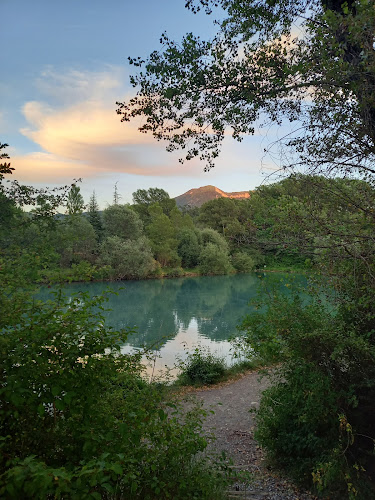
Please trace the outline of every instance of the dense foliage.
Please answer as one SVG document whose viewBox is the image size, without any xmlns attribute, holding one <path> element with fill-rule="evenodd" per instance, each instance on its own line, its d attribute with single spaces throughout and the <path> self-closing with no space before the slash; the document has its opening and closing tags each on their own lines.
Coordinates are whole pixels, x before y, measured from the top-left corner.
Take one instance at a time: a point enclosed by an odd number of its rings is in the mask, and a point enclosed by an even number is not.
<svg viewBox="0 0 375 500">
<path fill-rule="evenodd" d="M 205 162 L 207 170 L 213 166 L 227 132 L 238 140 L 262 126 L 290 124 L 287 133 L 269 147 L 268 151 L 283 171 L 294 174 L 290 179 L 256 190 L 243 212 L 235 202 L 225 200 L 202 207 L 198 220 L 222 234 L 230 245 L 233 263 L 240 267 L 247 256 L 256 264 L 277 267 L 313 267 L 316 290 L 311 303 L 273 298 L 243 324 L 247 342 L 270 360 L 283 362 L 275 385 L 265 394 L 259 414 L 259 437 L 271 456 L 298 478 L 338 497 L 367 498 L 374 496 L 374 446 L 375 432 L 372 413 L 375 403 L 375 306 L 374 212 L 375 108 L 375 9 L 372 1 L 282 0 L 187 0 L 186 5 L 194 12 L 218 13 L 218 35 L 208 42 L 188 33 L 179 44 L 162 34 L 160 51 L 154 51 L 147 59 L 137 58 L 129 59 L 139 73 L 130 78 L 138 93 L 126 103 L 118 103 L 118 112 L 124 121 L 143 116 L 140 129 L 168 142 L 167 150 L 186 149 L 185 159 L 198 157 Z"/>
<path fill-rule="evenodd" d="M 374 369 L 375 350 L 371 333 L 361 328 L 357 321 L 350 317 L 352 310 L 349 303 L 338 299 L 333 310 L 331 300 L 323 300 L 322 289 L 319 294 L 309 303 L 303 303 L 298 296 L 289 298 L 270 292 L 268 296 L 268 310 L 251 315 L 245 319 L 242 325 L 247 343 L 268 362 L 283 362 L 273 374 L 274 385 L 265 392 L 257 417 L 258 423 L 257 437 L 267 449 L 270 456 L 289 471 L 297 481 L 307 484 L 313 483 L 317 489 L 341 498 L 348 494 L 352 497 L 367 498 L 372 496 L 368 482 L 372 480 L 372 472 L 374 461 L 374 437 L 373 404 L 375 396 Z"/>
<path fill-rule="evenodd" d="M 68 303 L 60 296 L 50 303 L 25 303 L 23 313 L 16 324 L 3 327 L 0 336 L 1 369 L 0 374 L 0 427 L 1 431 L 0 492 L 2 498 L 136 498 L 219 498 L 220 475 L 213 479 L 206 456 L 197 459 L 197 454 L 205 449 L 207 442 L 201 434 L 201 426 L 204 413 L 198 409 L 193 410 L 183 418 L 177 403 L 168 398 L 158 385 L 145 383 L 141 378 L 140 355 L 123 355 L 120 350 L 127 338 L 130 330 L 116 331 L 105 327 L 101 312 L 101 300 L 79 295 Z"/>
<path fill-rule="evenodd" d="M 121 349 L 132 330 L 127 328 L 117 331 L 105 325 L 103 313 L 105 298 L 81 294 L 67 298 L 57 291 L 54 299 L 44 302 L 36 300 L 32 292 L 45 267 L 54 271 L 61 257 L 58 242 L 65 252 L 69 246 L 68 256 L 79 261 L 76 267 L 89 263 L 75 245 L 81 249 L 82 243 L 76 236 L 77 227 L 91 227 L 90 241 L 96 243 L 95 230 L 75 209 L 64 219 L 49 216 L 51 208 L 41 193 L 38 198 L 36 210 L 25 214 L 4 189 L 1 194 L 5 224 L 1 226 L 0 283 L 0 438 L 0 497 L 7 499 L 30 498 L 34 499 L 57 498 L 95 499 L 102 498 L 179 498 L 220 499 L 228 477 L 227 470 L 204 453 L 208 442 L 202 431 L 203 411 L 195 406 L 188 412 L 182 411 L 179 404 L 162 385 L 144 380 L 140 361 L 144 351 L 131 355 L 122 353 Z M 142 266 L 131 261 L 131 248 L 142 241 L 111 236 L 104 243 L 116 238 L 114 248 L 125 248 L 126 268 L 138 273 Z M 146 256 L 152 264 L 153 260 L 146 246 Z M 71 199 L 69 188 L 63 198 Z"/>
</svg>

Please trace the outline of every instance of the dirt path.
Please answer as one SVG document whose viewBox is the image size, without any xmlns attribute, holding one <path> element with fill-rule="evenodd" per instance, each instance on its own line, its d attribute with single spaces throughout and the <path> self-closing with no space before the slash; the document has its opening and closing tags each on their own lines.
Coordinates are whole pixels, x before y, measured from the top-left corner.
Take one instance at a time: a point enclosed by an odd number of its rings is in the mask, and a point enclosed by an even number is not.
<svg viewBox="0 0 375 500">
<path fill-rule="evenodd" d="M 261 380 L 257 372 L 251 372 L 232 382 L 209 388 L 194 391 L 193 396 L 203 402 L 203 407 L 208 410 L 212 409 L 214 413 L 209 413 L 205 423 L 205 430 L 214 434 L 217 440 L 209 447 L 218 452 L 225 451 L 227 456 L 232 459 L 235 469 L 250 471 L 255 477 L 255 481 L 250 484 L 240 482 L 234 485 L 229 498 L 237 498 L 279 500 L 310 500 L 314 497 L 305 492 L 299 491 L 285 479 L 281 478 L 266 466 L 263 453 L 254 438 L 254 415 L 248 410 L 258 407 L 262 392 L 270 382 L 264 376 Z"/>
</svg>

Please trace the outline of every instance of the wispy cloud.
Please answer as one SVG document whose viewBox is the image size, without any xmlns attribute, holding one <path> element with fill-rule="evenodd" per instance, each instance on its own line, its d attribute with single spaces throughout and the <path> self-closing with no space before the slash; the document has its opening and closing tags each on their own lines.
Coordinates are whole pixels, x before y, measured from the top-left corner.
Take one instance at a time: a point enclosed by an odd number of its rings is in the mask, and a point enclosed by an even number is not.
<svg viewBox="0 0 375 500">
<path fill-rule="evenodd" d="M 96 72 L 71 69 L 61 73 L 51 66 L 47 66 L 36 80 L 35 85 L 42 94 L 47 98 L 53 100 L 61 105 L 69 105 L 92 100 L 96 100 L 102 102 L 109 101 L 113 103 L 113 96 L 117 94 L 117 98 L 124 87 L 127 77 L 124 69 L 118 66 L 108 65 L 101 71 Z"/>
</svg>

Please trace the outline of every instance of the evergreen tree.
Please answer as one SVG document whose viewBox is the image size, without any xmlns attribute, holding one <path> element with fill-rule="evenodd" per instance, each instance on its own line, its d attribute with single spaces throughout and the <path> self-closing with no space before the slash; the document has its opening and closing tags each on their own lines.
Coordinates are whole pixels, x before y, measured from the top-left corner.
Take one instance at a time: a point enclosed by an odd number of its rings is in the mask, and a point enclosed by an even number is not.
<svg viewBox="0 0 375 500">
<path fill-rule="evenodd" d="M 163 212 L 161 206 L 157 203 L 156 203 L 150 207 L 151 222 L 146 229 L 151 245 L 155 257 L 162 266 L 178 266 L 181 264 L 181 260 L 177 253 L 178 242 L 176 238 L 176 231 L 170 219 Z"/>
<path fill-rule="evenodd" d="M 88 207 L 88 217 L 89 221 L 93 227 L 98 241 L 100 242 L 102 238 L 103 232 L 103 227 L 101 215 L 99 211 L 99 206 L 96 197 L 95 191 L 94 190 L 92 195 L 91 195 Z"/>
</svg>

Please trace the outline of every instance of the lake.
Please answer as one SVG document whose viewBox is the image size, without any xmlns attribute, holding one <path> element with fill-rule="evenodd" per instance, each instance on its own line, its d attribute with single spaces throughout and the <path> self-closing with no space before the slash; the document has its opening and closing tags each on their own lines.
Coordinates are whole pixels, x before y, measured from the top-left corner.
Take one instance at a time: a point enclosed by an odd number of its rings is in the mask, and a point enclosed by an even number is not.
<svg viewBox="0 0 375 500">
<path fill-rule="evenodd" d="M 68 296 L 79 291 L 89 292 L 90 295 L 97 295 L 110 288 L 117 294 L 110 294 L 106 307 L 111 310 L 105 313 L 107 324 L 115 328 L 136 327 L 138 332 L 130 337 L 128 343 L 122 347 L 123 352 L 129 352 L 144 345 L 152 346 L 156 357 L 148 366 L 147 373 L 151 376 L 162 372 L 167 367 L 171 369 L 175 364 L 177 356 L 183 359 L 198 346 L 209 349 L 209 351 L 225 358 L 229 365 L 233 362 L 229 338 L 237 334 L 237 325 L 241 322 L 241 318 L 253 310 L 248 301 L 255 298 L 263 285 L 272 282 L 287 293 L 291 290 L 284 285 L 292 280 L 302 285 L 306 285 L 306 279 L 301 276 L 270 273 L 252 273 L 220 276 L 207 276 L 137 281 L 128 281 L 108 283 L 79 283 L 64 286 L 64 291 Z M 45 288 L 37 295 L 44 300 L 50 291 Z"/>
</svg>

